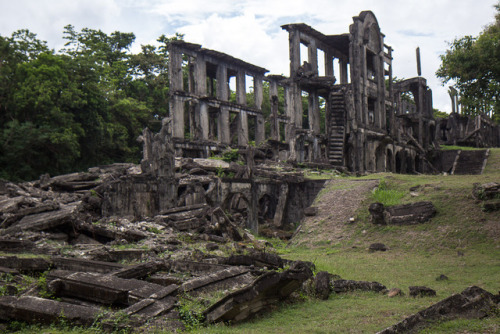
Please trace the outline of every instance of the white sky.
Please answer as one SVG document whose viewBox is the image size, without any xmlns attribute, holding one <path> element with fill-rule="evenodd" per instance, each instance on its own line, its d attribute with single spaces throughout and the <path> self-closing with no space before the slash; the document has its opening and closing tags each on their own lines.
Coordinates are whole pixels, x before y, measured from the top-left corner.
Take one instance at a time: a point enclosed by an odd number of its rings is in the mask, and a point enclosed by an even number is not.
<svg viewBox="0 0 500 334">
<path fill-rule="evenodd" d="M 200 44 L 204 47 L 227 53 L 259 66 L 267 68 L 273 74 L 289 75 L 288 46 L 288 34 L 279 27 L 284 24 L 304 22 L 326 35 L 347 33 L 353 17 L 363 10 L 373 11 L 386 38 L 385 42 L 393 48 L 393 75 L 399 78 L 408 78 L 416 76 L 415 47 L 420 46 L 422 62 L 422 76 L 427 78 L 428 84 L 433 91 L 434 107 L 449 112 L 451 108 L 447 88 L 442 86 L 435 73 L 440 64 L 439 56 L 448 49 L 448 45 L 454 38 L 469 35 L 476 36 L 488 24 L 494 21 L 494 5 L 499 0 L 295 0 L 90 0 L 0 0 L 0 36 L 10 36 L 13 31 L 26 28 L 37 34 L 40 39 L 47 41 L 49 47 L 59 51 L 63 46 L 62 33 L 65 25 L 72 24 L 78 30 L 83 28 L 100 29 L 109 34 L 114 31 L 132 32 L 137 36 L 132 52 L 139 52 L 141 44 L 153 44 L 160 35 L 172 36 L 177 32 L 184 33 L 186 41 Z"/>
</svg>

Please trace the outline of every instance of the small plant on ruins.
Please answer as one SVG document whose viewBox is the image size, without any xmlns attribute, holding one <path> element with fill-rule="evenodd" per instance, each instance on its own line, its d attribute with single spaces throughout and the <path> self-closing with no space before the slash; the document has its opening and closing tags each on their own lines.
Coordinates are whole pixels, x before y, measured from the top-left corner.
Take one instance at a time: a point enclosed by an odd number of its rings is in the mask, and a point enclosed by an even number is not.
<svg viewBox="0 0 500 334">
<path fill-rule="evenodd" d="M 179 305 L 178 309 L 180 318 L 188 331 L 197 329 L 202 326 L 204 320 L 203 313 L 202 313 L 206 306 L 201 303 L 195 298 L 191 298 L 187 293 L 179 297 Z"/>
<path fill-rule="evenodd" d="M 46 278 L 48 271 L 44 271 L 46 272 L 41 273 L 37 281 L 37 286 L 39 290 L 39 296 L 42 298 L 52 299 L 56 299 L 54 294 L 50 291 L 48 290 Z"/>
<path fill-rule="evenodd" d="M 222 153 L 222 160 L 226 162 L 234 162 L 238 160 L 239 158 L 239 150 L 237 149 L 228 149 L 223 152 Z"/>
<path fill-rule="evenodd" d="M 405 196 L 405 192 L 393 189 L 389 187 L 385 180 L 382 179 L 379 184 L 379 185 L 372 193 L 372 199 L 377 202 L 384 204 L 386 206 L 388 206 L 400 204 L 401 199 Z"/>
</svg>

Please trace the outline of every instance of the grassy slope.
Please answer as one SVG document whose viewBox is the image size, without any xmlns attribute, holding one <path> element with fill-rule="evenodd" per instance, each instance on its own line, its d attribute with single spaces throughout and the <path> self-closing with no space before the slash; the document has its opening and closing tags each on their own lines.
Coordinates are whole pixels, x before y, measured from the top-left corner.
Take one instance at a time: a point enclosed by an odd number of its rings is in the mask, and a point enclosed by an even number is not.
<svg viewBox="0 0 500 334">
<path fill-rule="evenodd" d="M 448 176 L 377 174 L 368 177 L 385 179 L 389 188 L 405 192 L 402 203 L 431 199 L 439 212 L 429 223 L 416 226 L 373 226 L 368 221 L 367 205 L 359 212 L 358 222 L 353 225 L 346 225 L 345 229 L 354 229 L 354 237 L 339 244 L 334 241 L 313 248 L 293 247 L 284 251 L 286 258 L 313 261 L 319 270 L 326 270 L 347 279 L 378 281 L 389 288 L 398 287 L 407 293 L 410 285 L 423 285 L 436 289 L 438 296 L 431 298 L 412 298 L 408 296 L 393 298 L 371 293 L 356 293 L 332 296 L 326 301 L 308 299 L 304 301 L 281 306 L 274 312 L 244 324 L 231 326 L 213 326 L 199 331 L 208 333 L 373 333 L 397 322 L 405 317 L 455 293 L 461 292 L 466 286 L 477 285 L 495 294 L 500 288 L 500 213 L 484 213 L 471 196 L 472 183 L 500 182 L 500 149 L 493 149 L 484 175 L 470 176 Z M 424 332 L 428 333 L 492 333 L 500 331 L 500 317 L 481 320 L 458 320 L 435 325 Z M 391 249 L 383 253 L 369 253 L 366 249 L 371 242 L 383 242 Z M 412 197 L 408 188 L 419 185 L 418 196 Z M 441 273 L 449 277 L 449 281 L 435 281 Z"/>
</svg>

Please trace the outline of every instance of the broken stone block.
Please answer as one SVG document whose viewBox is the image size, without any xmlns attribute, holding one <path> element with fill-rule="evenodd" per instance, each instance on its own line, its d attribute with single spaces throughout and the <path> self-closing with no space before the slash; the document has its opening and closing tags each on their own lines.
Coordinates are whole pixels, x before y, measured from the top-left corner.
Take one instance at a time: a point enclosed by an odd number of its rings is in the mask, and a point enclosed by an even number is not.
<svg viewBox="0 0 500 334">
<path fill-rule="evenodd" d="M 474 183 L 472 193 L 474 198 L 478 199 L 479 200 L 487 200 L 496 198 L 500 197 L 500 183 L 496 182 L 491 182 L 484 184 L 480 185 L 479 183 Z"/>
<path fill-rule="evenodd" d="M 274 269 L 283 268 L 284 263 L 282 258 L 275 254 L 262 252 L 253 252 L 252 254 L 244 255 L 232 255 L 228 258 L 222 259 L 222 264 L 233 265 L 253 266 L 258 267 L 265 267 Z"/>
<path fill-rule="evenodd" d="M 0 238 L 0 251 L 17 252 L 22 251 L 26 251 L 30 250 L 34 247 L 34 243 L 28 240 L 11 239 L 5 238 Z"/>
<path fill-rule="evenodd" d="M 360 281 L 348 280 L 340 279 L 342 280 L 337 280 L 333 281 L 332 290 L 337 293 L 347 292 L 352 291 L 358 290 L 365 291 L 371 291 L 380 292 L 386 290 L 385 286 L 377 282 Z"/>
<path fill-rule="evenodd" d="M 498 300 L 499 296 L 495 296 L 488 292 L 476 286 L 472 286 L 467 288 L 459 294 L 455 294 L 434 304 L 427 308 L 406 318 L 398 323 L 379 332 L 376 334 L 385 334 L 408 333 L 417 328 L 423 327 L 431 322 L 431 320 L 452 319 L 460 317 L 473 318 L 482 318 L 491 314 L 492 310 L 498 310 Z"/>
<path fill-rule="evenodd" d="M 129 279 L 133 278 L 138 279 L 143 278 L 152 274 L 160 270 L 163 266 L 162 262 L 156 261 L 151 261 L 153 262 L 142 263 L 124 268 L 112 273 L 112 275 L 120 278 Z"/>
<path fill-rule="evenodd" d="M 314 279 L 314 285 L 315 295 L 319 298 L 323 300 L 324 300 L 328 299 L 330 292 L 330 275 L 327 271 L 322 271 L 317 273 Z"/>
<path fill-rule="evenodd" d="M 482 210 L 486 212 L 489 212 L 496 211 L 500 210 L 500 199 L 485 201 L 482 205 Z"/>
<path fill-rule="evenodd" d="M 76 212 L 79 202 L 68 205 L 63 205 L 60 210 L 46 212 L 25 216 L 16 224 L 4 230 L 0 230 L 0 234 L 8 234 L 23 231 L 40 231 L 50 229 L 66 223 L 72 221 Z"/>
<path fill-rule="evenodd" d="M 408 204 L 385 207 L 385 213 L 384 213 L 386 222 L 389 224 L 410 225 L 413 224 L 423 223 L 431 219 L 436 214 L 436 210 L 433 204 L 429 201 L 425 201 L 421 202 L 417 202 Z"/>
<path fill-rule="evenodd" d="M 9 296 L 0 297 L 0 319 L 7 321 L 24 321 L 30 323 L 42 323 L 47 324 L 56 322 L 62 318 L 78 325 L 91 325 L 101 311 L 99 308 L 70 304 L 68 303 L 28 296 L 17 298 Z"/>
<path fill-rule="evenodd" d="M 318 208 L 316 207 L 309 207 L 304 209 L 304 215 L 307 216 L 316 216 L 318 213 Z"/>
<path fill-rule="evenodd" d="M 393 288 L 389 290 L 387 294 L 388 297 L 391 298 L 398 296 L 403 296 L 404 294 L 401 289 L 397 288 Z"/>
<path fill-rule="evenodd" d="M 409 289 L 409 295 L 413 297 L 436 296 L 436 291 L 430 288 L 423 286 L 410 286 Z"/>
<path fill-rule="evenodd" d="M 229 289 L 239 284 L 249 284 L 253 280 L 253 276 L 249 275 L 244 275 L 250 272 L 248 268 L 234 267 L 232 268 L 228 268 L 202 277 L 189 280 L 181 285 L 180 290 L 184 292 L 188 292 L 191 294 L 208 290 Z"/>
<path fill-rule="evenodd" d="M 384 217 L 384 205 L 381 203 L 376 202 L 378 203 L 372 203 L 369 207 L 369 211 L 371 215 L 371 222 L 374 224 L 385 225 L 387 224 Z"/>
<path fill-rule="evenodd" d="M 273 272 L 268 272 L 260 276 L 251 284 L 241 289 L 227 295 L 204 311 L 204 314 L 207 322 L 229 321 L 236 322 L 241 321 L 268 307 L 280 300 L 287 297 L 294 291 L 301 286 L 304 281 L 312 277 L 312 272 L 307 265 L 299 261 L 293 263 L 289 269 L 281 273 Z"/>
<path fill-rule="evenodd" d="M 20 272 L 42 272 L 48 270 L 51 265 L 51 262 L 43 258 L 23 258 L 14 256 L 10 256 L 6 257 L 2 256 L 0 258 L 0 267 L 4 267 L 14 269 Z"/>
<path fill-rule="evenodd" d="M 378 251 L 386 251 L 387 249 L 386 245 L 382 243 L 374 243 L 369 245 L 369 251 L 373 252 Z"/>
<path fill-rule="evenodd" d="M 51 260 L 54 267 L 60 270 L 75 271 L 86 272 L 103 273 L 107 273 L 116 272 L 123 269 L 125 267 L 120 264 L 100 261 L 96 261 L 84 259 L 74 258 L 56 257 L 52 257 Z"/>
</svg>

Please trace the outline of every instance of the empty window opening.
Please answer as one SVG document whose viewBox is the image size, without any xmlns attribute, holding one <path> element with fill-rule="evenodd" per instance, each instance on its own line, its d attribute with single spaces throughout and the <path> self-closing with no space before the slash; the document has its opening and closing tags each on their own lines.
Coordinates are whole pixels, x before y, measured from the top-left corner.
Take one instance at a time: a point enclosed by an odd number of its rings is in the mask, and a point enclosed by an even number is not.
<svg viewBox="0 0 500 334">
<path fill-rule="evenodd" d="M 245 75 L 246 93 L 246 102 L 247 106 L 251 107 L 255 107 L 255 102 L 254 85 L 255 87 L 254 81 L 254 77 L 249 75 Z"/>
<path fill-rule="evenodd" d="M 228 80 L 229 94 L 228 94 L 230 103 L 231 102 L 236 103 L 236 77 L 231 75 L 232 76 L 228 76 Z"/>
<path fill-rule="evenodd" d="M 366 53 L 366 64 L 367 78 L 373 80 L 377 79 L 376 78 L 376 73 L 375 56 L 371 51 L 367 50 Z"/>
<path fill-rule="evenodd" d="M 320 96 L 318 102 L 319 106 L 320 126 L 320 132 L 323 134 L 327 133 L 326 132 L 326 102 L 324 98 Z"/>
<path fill-rule="evenodd" d="M 217 141 L 218 139 L 218 124 L 220 111 L 219 108 L 210 107 L 209 110 L 209 132 L 208 139 L 212 141 Z"/>
<path fill-rule="evenodd" d="M 279 139 L 281 142 L 285 142 L 285 138 L 286 138 L 285 134 L 286 124 L 285 122 L 279 122 Z"/>
<path fill-rule="evenodd" d="M 184 103 L 184 137 L 185 139 L 190 140 L 194 139 L 194 131 L 195 127 L 194 122 L 194 106 L 191 102 L 187 101 L 185 102 Z"/>
<path fill-rule="evenodd" d="M 301 98 L 302 96 L 302 108 L 303 112 L 302 123 L 302 128 L 305 129 L 309 129 L 309 112 L 308 108 L 309 104 L 309 93 L 305 91 L 302 91 Z"/>
<path fill-rule="evenodd" d="M 304 64 L 303 63 L 303 62 L 308 61 L 308 49 L 307 45 L 306 45 L 301 42 L 300 45 L 300 58 L 299 56 L 300 61 L 300 65 Z"/>
<path fill-rule="evenodd" d="M 325 54 L 322 50 L 318 49 L 317 50 L 317 56 L 318 62 L 317 60 L 318 66 L 318 76 L 325 76 Z"/>
<path fill-rule="evenodd" d="M 375 106 L 376 100 L 373 98 L 368 98 L 368 119 L 370 124 L 374 124 L 375 120 Z"/>
<path fill-rule="evenodd" d="M 247 117 L 248 121 L 248 134 L 249 138 L 248 138 L 250 146 L 251 145 L 255 145 L 256 134 L 257 130 L 257 117 L 252 115 L 248 115 Z"/>
</svg>

